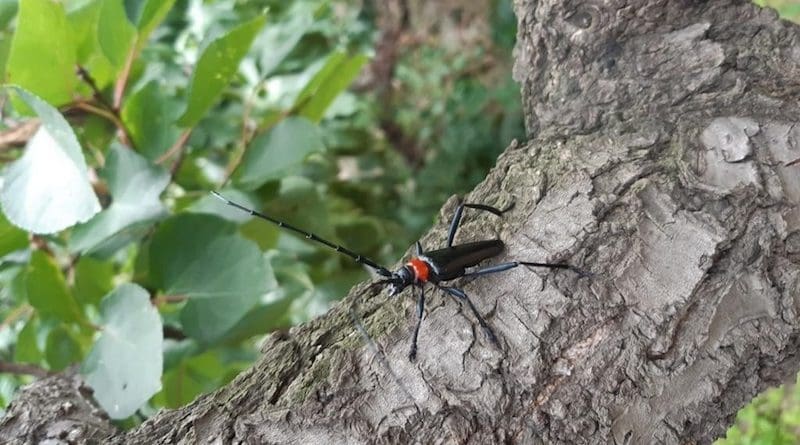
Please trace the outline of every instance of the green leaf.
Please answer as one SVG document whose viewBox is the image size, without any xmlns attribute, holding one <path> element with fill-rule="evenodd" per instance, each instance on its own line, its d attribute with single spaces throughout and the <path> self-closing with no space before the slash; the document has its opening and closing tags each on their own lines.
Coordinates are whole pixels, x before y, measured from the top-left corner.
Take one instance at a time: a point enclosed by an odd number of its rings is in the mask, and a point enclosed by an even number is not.
<svg viewBox="0 0 800 445">
<path fill-rule="evenodd" d="M 16 17 L 18 10 L 18 0 L 0 0 L 0 29 L 6 29 L 12 20 Z"/>
<path fill-rule="evenodd" d="M 47 362 L 51 370 L 58 371 L 62 370 L 74 363 L 78 362 L 82 357 L 82 351 L 79 343 L 74 337 L 71 332 L 62 325 L 51 330 L 47 337 L 45 352 Z"/>
<path fill-rule="evenodd" d="M 3 307 L 7 310 L 26 310 L 20 306 L 28 302 L 26 287 L 26 273 L 27 263 L 22 263 L 16 264 L 9 262 L 5 264 L 0 263 L 0 299 L 3 303 Z M 8 316 L 9 312 L 0 311 L 4 316 Z"/>
<path fill-rule="evenodd" d="M 288 176 L 296 172 L 309 154 L 324 150 L 324 145 L 318 127 L 308 120 L 300 117 L 290 117 L 278 123 L 268 132 L 260 135 L 251 142 L 239 168 L 237 178 L 237 182 L 242 188 L 251 190 L 259 187 L 269 180 L 278 179 Z"/>
<path fill-rule="evenodd" d="M 277 196 L 269 202 L 268 213 L 279 215 L 288 222 L 325 238 L 335 240 L 335 234 L 330 222 L 331 218 L 324 198 L 321 194 L 318 186 L 314 181 L 302 176 L 288 176 L 281 180 Z M 318 245 L 313 245 L 301 237 L 291 234 L 284 230 L 284 236 L 295 240 L 307 251 L 316 251 L 324 248 Z"/>
<path fill-rule="evenodd" d="M 93 0 L 69 11 L 67 17 L 70 23 L 76 47 L 77 63 L 85 69 L 91 76 L 98 88 L 103 89 L 112 82 L 117 70 L 105 55 L 100 47 L 97 34 L 101 11 L 104 6 L 104 0 Z M 90 96 L 94 93 L 88 84 L 80 83 L 78 87 L 82 95 Z"/>
<path fill-rule="evenodd" d="M 211 350 L 183 360 L 174 367 L 164 374 L 164 382 L 163 391 L 153 398 L 170 408 L 176 408 L 192 401 L 201 393 L 211 391 L 228 382 L 227 375 L 238 373 L 248 365 L 240 360 L 233 361 L 226 358 L 220 350 Z M 248 362 L 253 358 L 247 357 Z"/>
<path fill-rule="evenodd" d="M 0 213 L 0 257 L 1 257 L 13 251 L 27 247 L 28 243 L 27 233 L 20 229 L 11 225 L 2 213 Z"/>
<path fill-rule="evenodd" d="M 188 358 L 195 356 L 202 352 L 203 350 L 196 341 L 186 338 L 188 339 L 174 340 L 168 338 L 164 340 L 164 358 L 163 367 L 165 371 L 172 369 Z"/>
<path fill-rule="evenodd" d="M 176 0 L 146 0 L 142 8 L 141 13 L 136 23 L 139 30 L 140 36 L 139 38 L 140 44 L 143 44 L 143 40 L 147 38 L 156 26 L 161 23 L 174 4 Z"/>
<path fill-rule="evenodd" d="M 44 252 L 37 250 L 32 253 L 26 276 L 26 289 L 29 302 L 40 314 L 53 316 L 65 322 L 83 322 L 84 318 L 77 303 L 69 291 L 62 272 L 52 259 Z"/>
<path fill-rule="evenodd" d="M 5 34 L 0 30 L 0 73 L 5 73 L 8 59 L 11 48 L 11 39 L 5 38 Z"/>
<path fill-rule="evenodd" d="M 302 2 L 292 2 L 291 9 L 287 13 L 285 18 L 276 23 L 271 23 L 259 37 L 254 47 L 263 49 L 260 58 L 260 71 L 265 75 L 270 74 L 287 56 L 311 27 L 314 23 L 313 13 L 308 3 Z"/>
<path fill-rule="evenodd" d="M 14 352 L 14 362 L 39 364 L 44 357 L 37 341 L 37 335 L 39 330 L 40 322 L 39 318 L 34 316 L 29 319 L 17 337 L 17 341 Z"/>
<path fill-rule="evenodd" d="M 89 182 L 86 164 L 79 144 L 70 126 L 57 110 L 39 98 L 19 87 L 5 87 L 11 91 L 15 91 L 23 101 L 34 110 L 41 120 L 41 126 L 28 143 L 23 156 L 8 167 L 3 178 L 4 182 L 0 195 L 0 203 L 8 219 L 17 226 L 34 233 L 53 233 L 87 220 L 101 209 Z"/>
<path fill-rule="evenodd" d="M 123 236 L 121 243 L 111 239 L 131 226 L 154 221 L 166 214 L 166 210 L 158 197 L 170 182 L 169 173 L 161 167 L 154 165 L 131 150 L 116 143 L 111 148 L 103 174 L 108 184 L 113 200 L 111 205 L 86 223 L 74 228 L 70 242 L 70 247 L 73 252 L 90 252 L 102 247 L 107 252 L 120 247 L 130 241 L 131 237 Z"/>
<path fill-rule="evenodd" d="M 204 378 L 199 378 L 198 374 L 194 372 L 197 368 L 189 368 L 186 363 L 181 362 L 174 368 L 164 374 L 163 379 L 163 391 L 156 395 L 155 399 L 166 407 L 171 409 L 178 408 L 185 405 L 193 400 L 205 391 L 210 391 L 218 387 L 217 382 L 213 380 Z"/>
<path fill-rule="evenodd" d="M 75 73 L 76 55 L 75 43 L 61 3 L 48 0 L 20 0 L 17 30 L 13 38 L 6 71 L 6 82 L 20 85 L 52 104 L 59 105 L 69 102 L 77 82 Z"/>
<path fill-rule="evenodd" d="M 222 337 L 244 317 L 261 299 L 261 295 L 250 292 L 243 293 L 224 297 L 195 299 L 190 300 L 181 311 L 180 320 L 186 334 L 204 344 L 209 344 L 213 343 Z M 264 262 L 266 269 L 267 286 L 272 290 L 277 286 L 274 275 L 268 262 Z"/>
<path fill-rule="evenodd" d="M 294 299 L 285 295 L 284 297 L 268 303 L 260 303 L 247 312 L 239 321 L 222 336 L 217 341 L 229 344 L 234 344 L 240 342 L 258 335 L 262 335 L 280 328 L 291 326 L 291 321 L 288 315 L 289 310 Z"/>
<path fill-rule="evenodd" d="M 235 28 L 226 34 L 210 43 L 199 58 L 192 77 L 187 107 L 183 114 L 178 120 L 178 124 L 183 127 L 192 127 L 202 118 L 217 99 L 237 71 L 239 63 L 246 54 L 253 40 L 265 22 L 265 16 L 261 15 Z"/>
<path fill-rule="evenodd" d="M 99 304 L 101 298 L 114 288 L 113 282 L 114 276 L 114 264 L 110 261 L 103 261 L 87 256 L 81 256 L 75 267 L 75 271 L 73 293 L 78 301 L 84 304 Z"/>
<path fill-rule="evenodd" d="M 86 376 L 86 383 L 94 389 L 94 396 L 111 418 L 118 419 L 130 416 L 161 388 L 163 335 L 161 320 L 155 307 L 150 303 L 148 293 L 139 286 L 132 284 L 123 284 L 106 296 L 101 303 L 102 331 L 83 365 L 82 371 Z"/>
<path fill-rule="evenodd" d="M 154 201 L 159 201 L 158 197 L 165 188 L 169 181 L 169 173 L 163 168 L 153 164 L 133 151 L 119 144 L 114 144 L 112 148 L 103 175 L 108 183 L 109 189 L 116 202 L 122 202 L 131 203 L 135 201 L 144 202 L 149 205 Z"/>
<path fill-rule="evenodd" d="M 236 298 L 246 295 L 254 299 L 268 291 L 270 287 L 267 264 L 261 252 L 254 243 L 241 237 L 236 231 L 236 225 L 216 216 L 203 214 L 182 214 L 172 217 L 161 224 L 154 236 L 149 250 L 150 260 L 150 269 L 154 283 L 167 294 L 185 296 L 189 298 Z"/>
<path fill-rule="evenodd" d="M 115 68 L 119 69 L 124 65 L 130 49 L 136 37 L 136 29 L 127 17 L 121 0 L 103 0 L 97 27 L 97 38 L 103 53 Z"/>
<path fill-rule="evenodd" d="M 366 56 L 362 54 L 349 56 L 342 52 L 335 52 L 328 59 L 322 67 L 301 92 L 295 102 L 295 107 L 300 107 L 298 114 L 307 118 L 313 122 L 319 122 L 324 115 L 327 108 L 339 94 L 351 84 L 367 60 Z"/>
<path fill-rule="evenodd" d="M 181 131 L 174 123 L 180 112 L 180 105 L 172 99 L 164 94 L 157 81 L 151 81 L 128 97 L 122 110 L 122 118 L 138 151 L 151 160 L 155 160 L 167 151 L 178 138 Z"/>
</svg>

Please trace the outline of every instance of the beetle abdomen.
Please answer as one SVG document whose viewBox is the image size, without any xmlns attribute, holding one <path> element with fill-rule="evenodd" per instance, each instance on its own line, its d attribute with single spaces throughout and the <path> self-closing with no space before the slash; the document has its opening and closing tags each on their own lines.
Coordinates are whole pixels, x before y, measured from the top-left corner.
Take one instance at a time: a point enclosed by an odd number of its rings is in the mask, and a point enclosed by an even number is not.
<svg viewBox="0 0 800 445">
<path fill-rule="evenodd" d="M 498 239 L 472 242 L 427 252 L 420 258 L 428 263 L 431 267 L 433 273 L 429 280 L 433 282 L 445 281 L 457 278 L 463 275 L 466 268 L 474 266 L 486 259 L 499 255 L 504 249 L 504 243 Z"/>
</svg>

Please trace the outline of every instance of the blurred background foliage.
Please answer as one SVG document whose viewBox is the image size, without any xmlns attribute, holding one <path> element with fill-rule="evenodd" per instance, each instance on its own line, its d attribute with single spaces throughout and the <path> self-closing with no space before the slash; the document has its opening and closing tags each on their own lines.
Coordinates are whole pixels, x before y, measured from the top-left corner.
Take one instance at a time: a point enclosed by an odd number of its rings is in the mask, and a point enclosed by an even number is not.
<svg viewBox="0 0 800 445">
<path fill-rule="evenodd" d="M 262 336 L 321 314 L 368 273 L 353 262 L 224 206 L 207 194 L 210 189 L 334 240 L 391 267 L 432 222 L 445 199 L 473 189 L 513 138 L 525 139 L 518 88 L 510 76 L 516 22 L 509 0 L 376 1 L 334 0 L 125 0 L 0 0 L 0 68 L 9 87 L 2 90 L 0 231 L 0 406 L 7 406 L 19 385 L 74 365 L 86 376 L 104 407 L 124 425 L 134 425 L 161 407 L 178 407 L 226 383 L 255 359 Z M 724 444 L 797 444 L 800 402 L 795 386 L 768 391 L 740 413 Z M 799 1 L 763 1 L 791 20 L 800 18 Z"/>
</svg>

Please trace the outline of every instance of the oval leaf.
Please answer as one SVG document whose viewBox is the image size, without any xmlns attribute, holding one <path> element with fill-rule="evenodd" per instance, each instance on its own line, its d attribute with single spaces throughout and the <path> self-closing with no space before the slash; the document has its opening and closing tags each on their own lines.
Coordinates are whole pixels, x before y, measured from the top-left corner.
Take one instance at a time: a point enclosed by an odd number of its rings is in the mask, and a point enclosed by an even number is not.
<svg viewBox="0 0 800 445">
<path fill-rule="evenodd" d="M 70 331 L 63 326 L 58 326 L 48 333 L 46 343 L 45 354 L 47 362 L 51 370 L 56 371 L 62 370 L 74 363 L 78 362 L 82 356 L 82 351 L 79 343 L 74 337 Z"/>
<path fill-rule="evenodd" d="M 132 284 L 123 284 L 106 296 L 101 303 L 101 314 L 103 322 L 101 334 L 84 363 L 82 371 L 86 376 L 86 383 L 94 389 L 95 398 L 113 419 L 118 419 L 130 416 L 161 388 L 163 335 L 160 317 L 154 306 L 150 303 L 148 293 L 139 286 Z"/>
<path fill-rule="evenodd" d="M 266 75 L 270 74 L 290 53 L 301 39 L 312 27 L 315 22 L 312 8 L 305 2 L 292 2 L 290 8 L 278 22 L 272 22 L 258 38 L 254 47 L 262 51 L 259 59 L 261 72 Z"/>
<path fill-rule="evenodd" d="M 103 174 L 108 184 L 113 200 L 111 205 L 86 223 L 74 228 L 70 242 L 71 251 L 92 251 L 96 248 L 112 244 L 116 247 L 121 247 L 120 243 L 110 243 L 110 239 L 133 225 L 155 220 L 166 214 L 166 209 L 159 199 L 159 196 L 169 183 L 170 175 L 164 168 L 154 165 L 133 151 L 115 143 L 111 149 Z M 123 236 L 123 241 L 130 241 L 129 237 Z"/>
<path fill-rule="evenodd" d="M 332 102 L 356 77 L 368 58 L 362 54 L 348 56 L 344 53 L 336 52 L 329 57 L 325 64 L 298 96 L 295 106 L 300 108 L 298 114 L 305 117 L 314 122 L 319 122 Z"/>
<path fill-rule="evenodd" d="M 73 292 L 77 301 L 84 305 L 87 304 L 97 305 L 106 294 L 113 290 L 114 286 L 113 282 L 115 274 L 114 263 L 110 261 L 101 261 L 88 256 L 81 256 L 76 265 L 74 271 L 74 279 Z"/>
<path fill-rule="evenodd" d="M 239 168 L 237 178 L 237 182 L 242 188 L 251 190 L 259 187 L 269 180 L 279 179 L 290 175 L 298 169 L 305 158 L 310 154 L 324 149 L 323 141 L 318 127 L 308 120 L 301 117 L 290 117 L 276 124 L 270 131 L 259 136 L 251 142 Z"/>
<path fill-rule="evenodd" d="M 122 118 L 138 151 L 150 160 L 155 160 L 166 152 L 179 137 L 181 130 L 175 125 L 174 121 L 180 112 L 180 105 L 168 96 L 164 95 L 157 81 L 151 81 L 128 97 L 122 109 Z"/>
<path fill-rule="evenodd" d="M 84 68 L 91 76 L 98 88 L 102 90 L 112 82 L 117 71 L 110 61 L 103 52 L 98 37 L 98 24 L 104 3 L 100 1 L 92 1 L 83 4 L 69 11 L 67 15 L 72 31 L 72 37 L 75 42 L 76 50 L 77 64 Z M 80 95 L 89 96 L 95 93 L 86 83 L 78 83 L 78 87 Z"/>
<path fill-rule="evenodd" d="M 10 224 L 4 216 L 3 214 L 0 214 L 0 257 L 14 251 L 28 246 L 28 237 L 26 232 Z"/>
<path fill-rule="evenodd" d="M 62 272 L 52 259 L 42 251 L 37 250 L 32 253 L 26 276 L 26 289 L 29 303 L 41 314 L 53 316 L 63 321 L 83 321 L 83 315 L 77 303 L 70 292 Z"/>
<path fill-rule="evenodd" d="M 245 294 L 255 299 L 269 290 L 268 269 L 262 254 L 254 242 L 242 238 L 236 231 L 236 225 L 216 216 L 201 214 L 182 214 L 168 219 L 156 231 L 149 251 L 152 276 L 155 285 L 170 295 L 181 295 L 191 298 L 238 298 Z"/>
<path fill-rule="evenodd" d="M 261 15 L 235 28 L 226 34 L 210 43 L 199 58 L 192 77 L 188 102 L 185 112 L 178 120 L 178 124 L 184 127 L 191 127 L 203 117 L 219 96 L 237 71 L 239 63 L 246 54 L 253 40 L 265 22 L 265 16 Z"/>
<path fill-rule="evenodd" d="M 132 23 L 128 20 L 122 2 L 118 0 L 104 0 L 100 12 L 100 16 L 97 25 L 97 39 L 105 57 L 118 69 L 122 67 L 136 36 L 136 31 Z"/>
<path fill-rule="evenodd" d="M 37 339 L 38 332 L 41 324 L 39 318 L 34 316 L 29 319 L 19 333 L 15 347 L 14 356 L 14 361 L 22 363 L 30 363 L 37 364 L 42 360 L 43 355 Z"/>
<path fill-rule="evenodd" d="M 0 203 L 9 221 L 30 232 L 44 234 L 56 232 L 89 219 L 100 210 L 100 205 L 89 183 L 86 164 L 79 144 L 70 126 L 57 110 L 36 96 L 18 87 L 8 87 L 34 110 L 41 120 L 41 126 L 28 143 L 24 155 L 6 170 L 0 195 Z"/>
<path fill-rule="evenodd" d="M 7 64 L 6 82 L 17 84 L 34 92 L 52 104 L 59 105 L 68 102 L 77 83 L 77 77 L 74 72 L 76 61 L 76 45 L 61 2 L 47 0 L 25 0 L 20 2 L 17 30 L 14 35 Z"/>
<path fill-rule="evenodd" d="M 203 344 L 207 345 L 215 342 L 228 334 L 230 330 L 240 322 L 262 299 L 262 295 L 251 292 L 226 297 L 193 299 L 188 302 L 181 311 L 180 318 L 184 331 L 187 335 Z M 267 273 L 265 274 L 269 288 L 274 290 L 277 285 L 273 271 L 268 261 L 264 261 Z"/>
<path fill-rule="evenodd" d="M 175 0 L 145 0 L 143 6 L 141 2 L 137 2 L 142 8 L 137 21 L 137 26 L 140 32 L 139 41 L 143 42 L 155 28 L 165 17 L 175 2 Z"/>
</svg>

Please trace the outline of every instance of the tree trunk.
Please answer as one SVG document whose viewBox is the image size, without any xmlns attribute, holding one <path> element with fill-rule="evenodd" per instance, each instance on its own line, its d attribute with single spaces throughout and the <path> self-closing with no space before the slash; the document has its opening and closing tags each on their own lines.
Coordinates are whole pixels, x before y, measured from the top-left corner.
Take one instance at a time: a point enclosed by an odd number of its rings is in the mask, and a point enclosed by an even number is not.
<svg viewBox="0 0 800 445">
<path fill-rule="evenodd" d="M 409 290 L 392 299 L 363 285 L 323 317 L 267 339 L 261 359 L 227 386 L 178 410 L 161 412 L 133 431 L 112 433 L 109 443 L 603 443 L 708 443 L 723 434 L 738 410 L 759 391 L 793 377 L 798 370 L 800 225 L 800 168 L 783 164 L 800 157 L 800 33 L 796 27 L 744 1 L 516 1 L 519 26 L 515 75 L 522 85 L 530 142 L 512 145 L 467 200 L 501 206 L 515 201 L 516 207 L 502 218 L 468 210 L 456 242 L 500 237 L 508 249 L 497 261 L 567 261 L 595 274 L 587 277 L 571 271 L 514 270 L 455 283 L 466 291 L 498 335 L 500 349 L 486 340 L 469 309 L 429 288 L 417 363 L 407 361 L 415 305 Z M 81 391 L 60 391 L 48 403 L 42 389 L 71 377 L 63 375 L 39 381 L 21 393 L 1 425 L 0 441 L 24 441 L 51 436 L 60 424 L 76 443 L 98 440 L 110 433 L 92 409 L 31 412 L 47 403 L 59 407 L 61 393 L 86 397 Z M 443 245 L 455 198 L 444 206 L 440 221 L 422 241 L 428 249 Z M 347 313 L 356 295 L 365 327 L 383 353 L 378 355 L 363 342 Z"/>
</svg>

